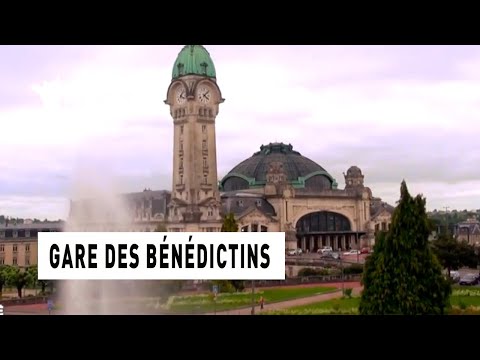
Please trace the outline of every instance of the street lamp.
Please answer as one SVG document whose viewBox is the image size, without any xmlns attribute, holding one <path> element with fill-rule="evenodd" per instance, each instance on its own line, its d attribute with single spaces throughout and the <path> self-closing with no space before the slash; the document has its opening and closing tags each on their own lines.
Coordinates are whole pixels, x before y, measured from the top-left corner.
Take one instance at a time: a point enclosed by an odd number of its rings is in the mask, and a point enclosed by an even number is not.
<svg viewBox="0 0 480 360">
<path fill-rule="evenodd" d="M 360 248 L 360 243 L 358 235 L 358 232 L 355 233 L 357 245 L 357 263 L 359 263 L 360 251 L 361 251 Z"/>
<path fill-rule="evenodd" d="M 342 294 L 344 297 L 345 293 L 345 285 L 344 272 L 343 261 L 341 255 L 339 255 L 340 264 L 341 268 L 342 276 Z"/>
<path fill-rule="evenodd" d="M 254 315 L 255 313 L 255 284 L 253 279 L 252 282 L 252 304 L 251 315 Z"/>
</svg>

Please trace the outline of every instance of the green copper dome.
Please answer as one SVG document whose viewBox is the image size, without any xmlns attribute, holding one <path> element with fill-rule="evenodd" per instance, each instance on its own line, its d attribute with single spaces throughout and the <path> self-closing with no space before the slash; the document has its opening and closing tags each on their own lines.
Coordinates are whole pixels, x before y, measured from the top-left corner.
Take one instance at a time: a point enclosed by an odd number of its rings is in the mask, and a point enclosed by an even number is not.
<svg viewBox="0 0 480 360">
<path fill-rule="evenodd" d="M 265 186 L 267 178 L 267 173 L 274 163 L 281 164 L 287 177 L 287 181 L 296 188 L 300 188 L 315 191 L 325 189 L 336 189 L 338 185 L 333 177 L 321 166 L 307 157 L 302 156 L 299 152 L 294 150 L 292 145 L 277 142 L 260 146 L 260 151 L 256 152 L 250 157 L 237 165 L 221 180 L 220 186 L 223 191 L 233 191 L 261 187 Z"/>
<path fill-rule="evenodd" d="M 216 74 L 214 64 L 207 50 L 202 45 L 186 45 L 179 53 L 173 67 L 172 74 L 172 80 L 186 75 L 195 75 L 206 76 L 212 78 L 216 78 Z"/>
</svg>

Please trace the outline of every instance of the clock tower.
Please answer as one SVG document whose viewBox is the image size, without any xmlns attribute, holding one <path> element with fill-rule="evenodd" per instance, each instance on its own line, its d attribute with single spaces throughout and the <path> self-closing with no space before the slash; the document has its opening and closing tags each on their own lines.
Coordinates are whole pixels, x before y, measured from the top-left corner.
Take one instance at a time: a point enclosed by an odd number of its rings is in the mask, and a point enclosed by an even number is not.
<svg viewBox="0 0 480 360">
<path fill-rule="evenodd" d="M 165 102 L 170 108 L 170 113 L 173 119 L 173 157 L 172 200 L 169 205 L 168 231 L 220 231 L 222 224 L 220 195 L 218 190 L 215 123 L 219 110 L 219 106 L 224 100 L 217 84 L 214 64 L 207 50 L 202 45 L 187 45 L 179 53 L 173 67 L 171 81 Z"/>
</svg>

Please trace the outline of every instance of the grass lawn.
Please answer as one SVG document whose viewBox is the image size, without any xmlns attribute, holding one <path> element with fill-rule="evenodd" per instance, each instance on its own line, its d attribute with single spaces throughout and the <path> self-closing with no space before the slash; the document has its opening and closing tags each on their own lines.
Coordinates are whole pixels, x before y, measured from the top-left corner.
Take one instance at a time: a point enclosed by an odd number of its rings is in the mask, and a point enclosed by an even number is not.
<svg viewBox="0 0 480 360">
<path fill-rule="evenodd" d="M 286 309 L 267 312 L 263 314 L 272 315 L 315 315 L 338 314 L 357 314 L 360 298 L 358 297 L 351 297 L 353 298 L 334 299 L 301 306 L 298 306 Z"/>
<path fill-rule="evenodd" d="M 252 299 L 252 292 L 248 291 L 237 293 L 229 293 L 219 294 L 215 304 L 211 294 L 207 294 L 186 296 L 175 296 L 170 298 L 168 305 L 168 309 L 173 312 L 201 313 L 226 310 L 244 307 L 251 305 Z M 259 298 L 263 296 L 266 304 L 274 302 L 283 301 L 320 294 L 336 290 L 332 287 L 305 287 L 301 288 L 279 288 L 265 289 L 255 292 L 255 300 L 258 304 Z"/>
<path fill-rule="evenodd" d="M 450 301 L 452 308 L 450 312 L 453 314 L 480 314 L 480 288 L 456 287 L 453 290 L 452 295 Z"/>
<path fill-rule="evenodd" d="M 310 315 L 333 314 L 358 314 L 358 309 L 360 298 L 358 297 L 352 297 L 354 298 L 335 299 L 287 309 L 267 312 L 264 314 L 271 315 Z M 448 313 L 455 314 L 480 314 L 480 289 L 460 287 L 454 287 L 450 300 L 451 308 Z"/>
</svg>

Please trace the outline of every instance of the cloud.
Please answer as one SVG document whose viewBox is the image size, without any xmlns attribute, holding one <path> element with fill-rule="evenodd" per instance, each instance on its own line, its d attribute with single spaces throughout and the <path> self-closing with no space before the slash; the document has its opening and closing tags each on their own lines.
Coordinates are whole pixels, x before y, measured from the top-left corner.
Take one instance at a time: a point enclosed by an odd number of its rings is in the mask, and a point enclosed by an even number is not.
<svg viewBox="0 0 480 360">
<path fill-rule="evenodd" d="M 46 218 L 50 220 L 55 220 L 60 218 L 64 218 L 65 214 L 68 214 L 69 208 L 69 200 L 64 197 L 34 196 L 0 196 L 0 208 L 4 214 L 12 217 L 29 218 L 37 218 L 42 220 Z M 6 210 L 9 212 L 4 212 Z"/>
<path fill-rule="evenodd" d="M 442 200 L 452 207 L 478 207 L 478 194 L 470 191 L 479 175 L 476 165 L 480 159 L 477 137 L 480 108 L 479 47 L 409 46 L 207 46 L 216 66 L 218 82 L 226 101 L 221 106 L 216 126 L 219 175 L 224 175 L 238 163 L 258 151 L 260 145 L 275 141 L 291 143 L 294 148 L 321 165 L 342 183 L 344 171 L 351 165 L 360 165 L 374 194 L 396 202 L 400 180 L 407 178 L 413 189 L 424 191 L 436 206 L 441 207 Z M 147 187 L 154 189 L 170 189 L 173 145 L 173 124 L 168 107 L 163 103 L 170 80 L 172 64 L 181 47 L 175 46 L 100 46 L 28 47 L 0 47 L 2 59 L 0 93 L 0 116 L 2 120 L 0 195 L 5 198 L 0 213 L 28 212 L 28 197 L 50 201 L 41 208 L 35 199 L 29 209 L 63 218 L 67 212 L 58 198 L 68 199 L 82 164 L 93 162 L 118 179 L 118 191 L 140 191 Z"/>
</svg>

